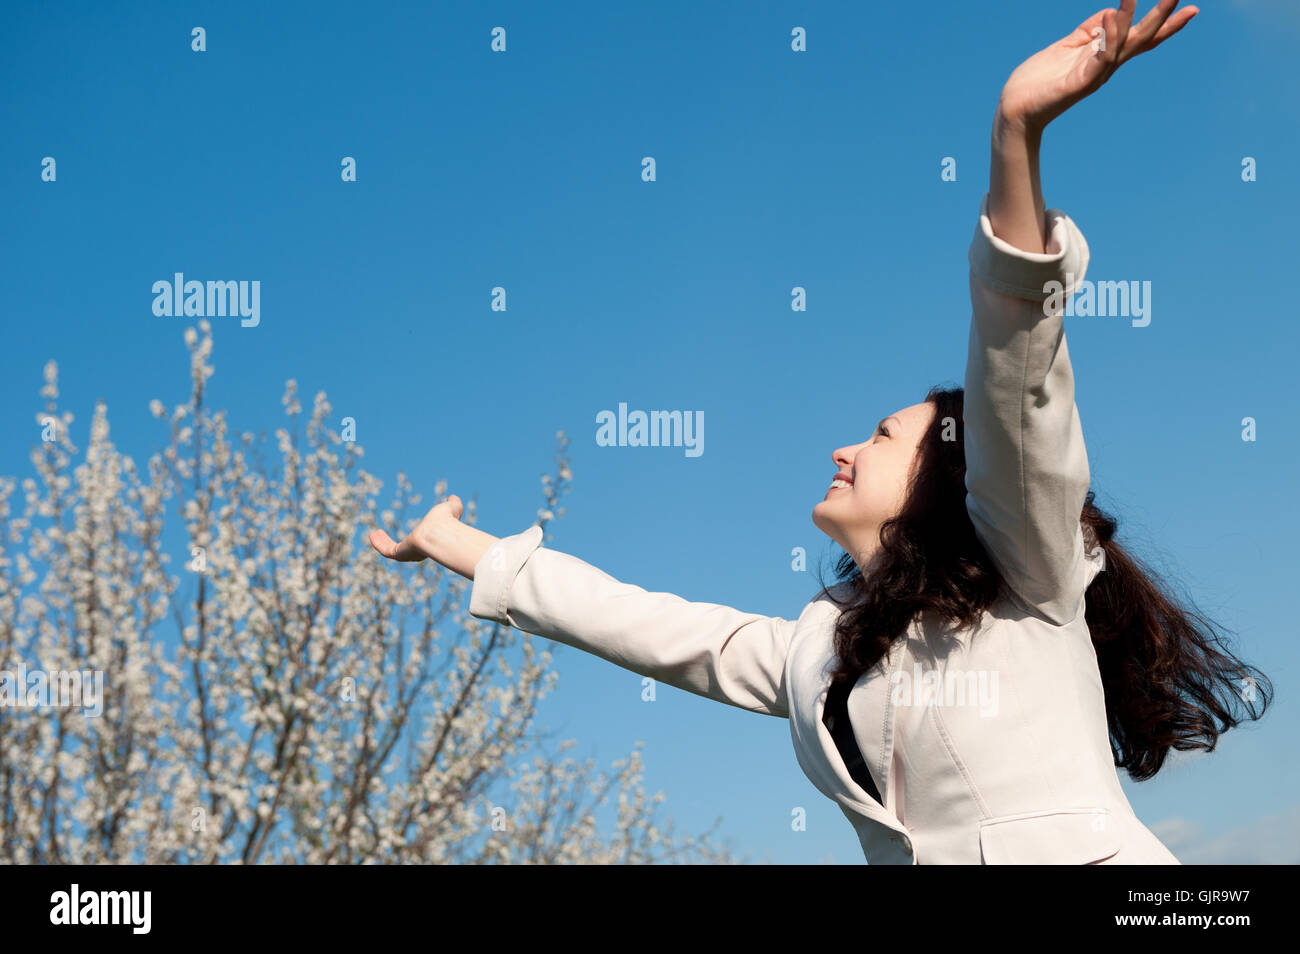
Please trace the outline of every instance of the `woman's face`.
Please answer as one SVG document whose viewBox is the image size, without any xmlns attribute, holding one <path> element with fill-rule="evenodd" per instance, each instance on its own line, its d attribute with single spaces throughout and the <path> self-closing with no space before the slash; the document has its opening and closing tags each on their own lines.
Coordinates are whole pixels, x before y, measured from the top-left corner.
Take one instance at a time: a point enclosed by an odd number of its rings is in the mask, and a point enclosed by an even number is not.
<svg viewBox="0 0 1300 954">
<path fill-rule="evenodd" d="M 933 420 L 934 408 L 928 401 L 898 411 L 883 420 L 867 441 L 839 448 L 831 454 L 837 469 L 823 500 L 814 507 L 812 514 L 814 524 L 854 557 L 861 566 L 879 547 L 879 529 L 884 522 L 897 514 L 905 501 L 908 481 L 921 439 Z"/>
</svg>

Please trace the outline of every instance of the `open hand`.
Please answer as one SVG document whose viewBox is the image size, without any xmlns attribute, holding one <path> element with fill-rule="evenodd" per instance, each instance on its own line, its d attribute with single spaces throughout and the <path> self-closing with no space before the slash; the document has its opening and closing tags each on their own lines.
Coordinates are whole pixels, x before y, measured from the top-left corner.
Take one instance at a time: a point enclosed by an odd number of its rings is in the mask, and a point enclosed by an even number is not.
<svg viewBox="0 0 1300 954">
<path fill-rule="evenodd" d="M 460 518 L 463 512 L 463 504 L 459 497 L 453 494 L 430 509 L 413 530 L 398 544 L 382 529 L 372 530 L 368 540 L 377 552 L 388 558 L 399 561 L 420 561 L 437 555 L 448 543 L 455 529 L 461 527 Z"/>
<path fill-rule="evenodd" d="M 1119 10 L 1107 9 L 1095 13 L 1070 34 L 1031 57 L 1015 69 L 1004 86 L 999 107 L 1001 119 L 1028 129 L 1040 130 L 1057 116 L 1104 84 L 1120 65 L 1137 55 L 1152 49 L 1182 29 L 1200 11 L 1194 5 L 1173 13 L 1179 0 L 1161 0 L 1137 25 L 1130 28 L 1137 0 L 1122 0 Z"/>
</svg>

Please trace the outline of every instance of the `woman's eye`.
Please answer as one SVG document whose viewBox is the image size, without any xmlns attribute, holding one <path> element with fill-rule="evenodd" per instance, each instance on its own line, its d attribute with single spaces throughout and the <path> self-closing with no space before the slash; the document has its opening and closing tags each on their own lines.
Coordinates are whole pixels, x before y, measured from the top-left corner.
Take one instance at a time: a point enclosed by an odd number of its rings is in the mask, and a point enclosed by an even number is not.
<svg viewBox="0 0 1300 954">
<path fill-rule="evenodd" d="M 888 431 L 885 427 L 881 427 L 880 432 L 883 436 L 888 437 L 890 436 Z"/>
</svg>

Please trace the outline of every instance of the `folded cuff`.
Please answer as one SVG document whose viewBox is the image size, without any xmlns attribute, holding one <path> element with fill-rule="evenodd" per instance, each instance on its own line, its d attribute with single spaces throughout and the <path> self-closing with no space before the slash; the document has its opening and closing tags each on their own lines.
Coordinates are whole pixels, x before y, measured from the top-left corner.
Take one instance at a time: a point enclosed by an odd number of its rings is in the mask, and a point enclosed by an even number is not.
<svg viewBox="0 0 1300 954">
<path fill-rule="evenodd" d="M 1071 297 L 1084 278 L 1089 258 L 1088 246 L 1080 230 L 1065 213 L 1057 209 L 1046 209 L 1045 216 L 1049 238 L 1045 253 L 1026 252 L 994 235 L 988 213 L 988 193 L 981 200 L 979 220 L 969 250 L 968 257 L 973 271 L 982 282 L 994 290 L 1013 297 L 1035 301 L 1044 301 L 1055 293 L 1063 293 L 1066 298 Z M 1049 282 L 1058 282 L 1062 288 L 1047 288 Z"/>
<path fill-rule="evenodd" d="M 520 533 L 500 539 L 491 545 L 475 565 L 469 612 L 472 616 L 508 625 L 513 625 L 508 615 L 508 600 L 513 583 L 532 553 L 542 544 L 543 532 L 541 526 L 535 525 Z"/>
</svg>

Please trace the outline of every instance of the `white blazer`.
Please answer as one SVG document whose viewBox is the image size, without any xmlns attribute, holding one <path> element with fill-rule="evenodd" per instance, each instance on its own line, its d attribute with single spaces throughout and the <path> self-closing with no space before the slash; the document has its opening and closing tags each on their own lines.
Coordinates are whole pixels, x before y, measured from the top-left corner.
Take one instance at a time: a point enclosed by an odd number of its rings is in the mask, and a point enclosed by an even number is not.
<svg viewBox="0 0 1300 954">
<path fill-rule="evenodd" d="M 625 584 L 573 556 L 543 547 L 540 526 L 495 542 L 475 567 L 470 614 L 575 646 L 644 676 L 753 712 L 788 718 L 797 761 L 814 785 L 844 811 L 870 864 L 1180 863 L 1138 819 L 1122 791 L 1110 748 L 1102 682 L 1084 614 L 1084 589 L 1104 567 L 1101 548 L 1085 553 L 1080 517 L 1090 478 L 1060 307 L 1045 308 L 1048 281 L 1059 281 L 1070 295 L 1087 270 L 1089 248 L 1074 222 L 1058 209 L 1047 210 L 1051 238 L 1046 253 L 1025 253 L 993 235 L 985 195 L 969 252 L 972 313 L 964 401 L 967 509 L 978 535 L 1012 591 L 988 610 L 979 625 L 954 633 L 918 619 L 887 657 L 860 678 L 847 699 L 852 730 L 884 805 L 853 781 L 823 720 L 837 608 L 822 592 L 793 620 L 764 616 Z"/>
</svg>

